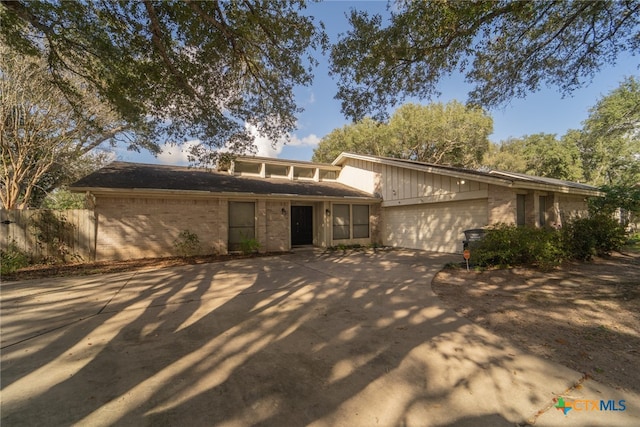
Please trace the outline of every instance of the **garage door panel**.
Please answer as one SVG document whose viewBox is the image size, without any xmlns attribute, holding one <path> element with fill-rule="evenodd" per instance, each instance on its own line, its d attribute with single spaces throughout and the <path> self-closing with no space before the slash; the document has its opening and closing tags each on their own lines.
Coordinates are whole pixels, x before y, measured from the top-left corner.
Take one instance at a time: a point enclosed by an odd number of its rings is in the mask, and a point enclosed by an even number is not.
<svg viewBox="0 0 640 427">
<path fill-rule="evenodd" d="M 486 199 L 446 203 L 414 205 L 383 208 L 383 219 L 384 223 L 383 244 L 392 246 L 443 252 L 456 253 L 462 250 L 463 231 L 467 229 L 482 227 L 488 224 L 487 203 Z"/>
</svg>

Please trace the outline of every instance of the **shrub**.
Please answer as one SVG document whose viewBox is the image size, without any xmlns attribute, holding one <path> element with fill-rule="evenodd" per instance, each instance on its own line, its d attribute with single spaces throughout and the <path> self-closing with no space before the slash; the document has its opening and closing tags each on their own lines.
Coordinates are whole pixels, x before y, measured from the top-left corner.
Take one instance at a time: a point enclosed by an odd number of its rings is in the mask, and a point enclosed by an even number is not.
<svg viewBox="0 0 640 427">
<path fill-rule="evenodd" d="M 241 239 L 240 246 L 241 252 L 246 255 L 249 254 L 257 252 L 260 247 L 260 243 L 254 238 L 248 238 L 246 237 Z"/>
<path fill-rule="evenodd" d="M 552 229 L 527 227 L 518 227 L 514 225 L 498 224 L 487 232 L 482 240 L 477 243 L 472 253 L 472 259 L 475 264 L 481 266 L 504 266 L 535 265 L 544 269 L 548 269 L 560 264 L 565 257 L 565 253 L 559 233 Z"/>
<path fill-rule="evenodd" d="M 12 241 L 6 250 L 0 250 L 0 274 L 5 275 L 16 271 L 21 268 L 28 266 L 30 263 L 30 257 L 19 249 L 15 241 Z"/>
<path fill-rule="evenodd" d="M 608 255 L 613 251 L 620 250 L 627 241 L 624 227 L 609 215 L 601 214 L 596 214 L 589 217 L 570 220 L 563 228 L 561 233 L 564 246 L 570 257 L 580 260 L 589 260 L 595 255 L 601 256 Z"/>
<path fill-rule="evenodd" d="M 194 256 L 198 254 L 200 250 L 200 241 L 197 234 L 193 233 L 188 230 L 184 230 L 180 232 L 177 238 L 174 242 L 174 246 L 178 255 L 182 257 L 187 257 Z"/>
</svg>

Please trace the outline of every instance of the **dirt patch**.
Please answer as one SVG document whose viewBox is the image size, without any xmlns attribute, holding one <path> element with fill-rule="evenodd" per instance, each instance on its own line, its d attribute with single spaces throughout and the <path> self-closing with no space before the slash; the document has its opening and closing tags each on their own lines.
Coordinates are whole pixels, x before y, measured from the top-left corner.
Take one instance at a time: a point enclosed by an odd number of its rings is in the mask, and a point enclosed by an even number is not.
<svg viewBox="0 0 640 427">
<path fill-rule="evenodd" d="M 640 253 L 614 255 L 606 259 L 600 258 L 588 263 L 572 263 L 548 272 L 523 268 L 467 272 L 466 268 L 446 269 L 436 275 L 432 284 L 434 292 L 451 308 L 461 315 L 505 338 L 509 339 L 523 349 L 589 375 L 598 381 L 617 388 L 640 392 L 640 318 Z"/>
<path fill-rule="evenodd" d="M 279 252 L 277 253 L 259 253 L 247 255 L 232 254 L 226 255 L 214 255 L 187 257 L 177 257 L 155 258 L 115 261 L 110 261 L 90 263 L 66 264 L 44 265 L 37 265 L 26 267 L 10 274 L 3 275 L 2 280 L 8 281 L 34 279 L 61 276 L 73 276 L 97 274 L 103 274 L 152 268 L 156 269 L 175 266 L 201 264 L 215 262 L 223 262 L 237 259 L 266 256 L 278 255 L 289 252 Z"/>
</svg>

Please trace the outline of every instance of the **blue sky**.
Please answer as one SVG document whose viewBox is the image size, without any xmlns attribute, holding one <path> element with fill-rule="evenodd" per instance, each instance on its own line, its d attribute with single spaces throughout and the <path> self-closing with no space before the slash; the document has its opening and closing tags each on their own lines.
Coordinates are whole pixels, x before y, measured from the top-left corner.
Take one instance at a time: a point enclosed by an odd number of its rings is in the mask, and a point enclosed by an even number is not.
<svg viewBox="0 0 640 427">
<path fill-rule="evenodd" d="M 488 111 L 494 121 L 494 132 L 490 137 L 491 142 L 499 142 L 508 138 L 543 132 L 563 135 L 569 129 L 577 129 L 588 116 L 588 111 L 600 98 L 616 88 L 625 77 L 640 74 L 638 67 L 639 57 L 628 54 L 619 58 L 616 65 L 605 68 L 596 76 L 591 84 L 564 98 L 553 88 L 545 88 L 522 99 L 515 99 L 507 105 Z M 297 129 L 291 134 L 291 141 L 287 146 L 279 143 L 273 149 L 270 141 L 258 137 L 258 155 L 297 160 L 310 160 L 314 149 L 321 138 L 333 130 L 349 123 L 340 113 L 340 102 L 334 99 L 337 83 L 328 74 L 328 58 L 318 53 L 319 65 L 314 72 L 315 78 L 312 86 L 299 88 L 297 92 L 297 101 L 305 111 L 299 115 Z M 349 30 L 346 14 L 353 8 L 387 15 L 387 1 L 326 1 L 321 3 L 308 4 L 307 13 L 324 23 L 331 42 L 335 42 L 340 34 Z M 139 162 L 175 164 L 187 164 L 186 155 L 175 148 L 170 148 L 157 158 L 147 153 L 137 153 L 119 149 L 116 154 L 119 160 Z M 425 104 L 432 102 L 447 102 L 455 99 L 464 102 L 470 89 L 461 75 L 454 75 L 440 83 L 441 97 L 429 100 L 410 100 Z"/>
</svg>

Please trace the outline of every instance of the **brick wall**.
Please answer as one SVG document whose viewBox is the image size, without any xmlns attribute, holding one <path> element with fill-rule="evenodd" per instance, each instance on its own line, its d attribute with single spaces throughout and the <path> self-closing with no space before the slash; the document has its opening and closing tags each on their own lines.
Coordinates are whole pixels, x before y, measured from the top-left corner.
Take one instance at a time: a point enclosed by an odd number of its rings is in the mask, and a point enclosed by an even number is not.
<svg viewBox="0 0 640 427">
<path fill-rule="evenodd" d="M 187 200 L 179 199 L 122 197 L 118 198 L 100 197 L 97 201 L 95 209 L 98 230 L 96 248 L 97 260 L 122 259 L 171 256 L 177 255 L 174 243 L 182 230 L 197 234 L 201 245 L 200 254 L 227 254 L 228 234 L 228 199 L 224 198 Z M 290 211 L 289 201 L 270 201 L 262 199 L 256 201 L 256 238 L 260 244 L 260 252 L 286 251 L 290 249 L 289 232 L 289 215 L 283 215 L 281 210 Z"/>
<path fill-rule="evenodd" d="M 264 221 L 260 221 L 260 217 L 258 218 L 259 222 L 265 223 L 265 240 L 260 242 L 263 249 L 269 252 L 286 251 L 290 249 L 289 231 L 290 211 L 289 201 L 266 201 Z M 287 214 L 283 215 L 283 208 Z"/>
<path fill-rule="evenodd" d="M 121 259 L 128 259 L 177 255 L 174 243 L 181 231 L 187 230 L 198 235 L 201 245 L 200 254 L 226 253 L 227 239 L 227 202 L 223 199 L 208 199 L 196 200 L 112 197 L 100 197 L 96 202 L 95 211 L 97 223 L 96 260 Z"/>
<path fill-rule="evenodd" d="M 493 185 L 488 185 L 488 225 L 500 223 L 511 224 L 515 224 L 516 216 L 516 194 L 510 189 L 505 187 Z"/>
</svg>

